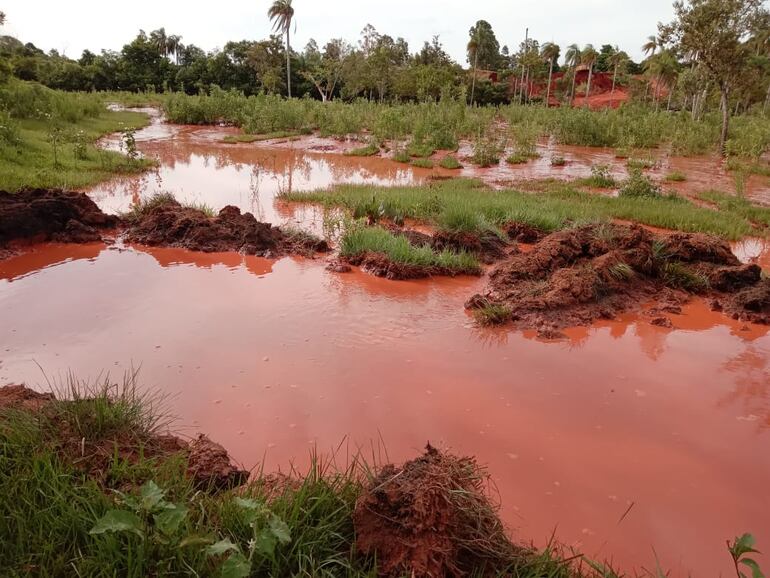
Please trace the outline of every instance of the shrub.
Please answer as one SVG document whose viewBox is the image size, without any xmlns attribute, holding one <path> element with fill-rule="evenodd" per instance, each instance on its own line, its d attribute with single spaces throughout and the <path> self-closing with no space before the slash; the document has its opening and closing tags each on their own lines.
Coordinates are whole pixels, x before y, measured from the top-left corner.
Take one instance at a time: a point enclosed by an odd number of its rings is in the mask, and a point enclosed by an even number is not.
<svg viewBox="0 0 770 578">
<path fill-rule="evenodd" d="M 453 170 L 462 168 L 462 166 L 459 162 L 455 157 L 451 155 L 447 155 L 440 160 L 439 166 L 445 169 Z"/>
<path fill-rule="evenodd" d="M 434 163 L 431 159 L 423 158 L 416 158 L 411 161 L 411 165 L 415 167 L 421 168 L 425 168 L 430 169 L 434 167 Z"/>
<path fill-rule="evenodd" d="M 648 177 L 644 175 L 640 169 L 635 168 L 630 170 L 629 178 L 623 184 L 619 192 L 620 196 L 625 197 L 657 197 L 661 196 L 660 187 L 656 184 Z"/>
</svg>

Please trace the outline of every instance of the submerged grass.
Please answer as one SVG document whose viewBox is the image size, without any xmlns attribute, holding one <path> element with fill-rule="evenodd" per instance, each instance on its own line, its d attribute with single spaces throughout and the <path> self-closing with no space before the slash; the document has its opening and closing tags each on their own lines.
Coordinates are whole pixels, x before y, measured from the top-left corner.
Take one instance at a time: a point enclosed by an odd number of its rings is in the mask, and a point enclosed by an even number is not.
<svg viewBox="0 0 770 578">
<path fill-rule="evenodd" d="M 757 208 L 747 202 L 732 202 L 720 198 L 721 205 L 718 210 L 697 205 L 683 198 L 667 195 L 624 195 L 614 198 L 580 191 L 572 184 L 555 181 L 544 183 L 544 191 L 536 194 L 510 190 L 494 190 L 473 179 L 453 179 L 423 185 L 402 187 L 376 187 L 365 185 L 341 185 L 328 190 L 313 192 L 297 192 L 285 195 L 288 200 L 343 207 L 356 214 L 366 206 L 375 206 L 386 212 L 417 219 L 436 225 L 449 221 L 467 223 L 469 229 L 481 232 L 490 226 L 500 227 L 511 222 L 524 223 L 545 231 L 554 231 L 576 223 L 616 219 L 632 221 L 666 229 L 710 233 L 734 240 L 756 232 L 753 222 L 766 222 L 768 209 Z"/>
</svg>

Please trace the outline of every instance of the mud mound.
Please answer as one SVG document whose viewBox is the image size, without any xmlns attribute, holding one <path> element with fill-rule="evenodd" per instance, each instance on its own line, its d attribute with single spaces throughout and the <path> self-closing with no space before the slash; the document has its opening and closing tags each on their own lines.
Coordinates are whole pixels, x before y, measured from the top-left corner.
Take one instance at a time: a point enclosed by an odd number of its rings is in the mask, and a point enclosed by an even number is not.
<svg viewBox="0 0 770 578">
<path fill-rule="evenodd" d="M 431 246 L 436 250 L 450 250 L 456 252 L 464 251 L 476 255 L 484 264 L 491 264 L 498 261 L 506 256 L 506 251 L 508 247 L 507 243 L 498 236 L 493 233 L 485 233 L 480 235 L 473 233 L 452 233 L 439 231 L 431 238 Z"/>
<path fill-rule="evenodd" d="M 412 576 L 423 577 L 465 576 L 473 571 L 498 576 L 507 570 L 522 551 L 511 543 L 485 490 L 486 476 L 472 458 L 459 458 L 439 451 L 428 445 L 424 455 L 399 467 L 387 466 L 366 487 L 357 501 L 353 517 L 357 551 L 368 556 L 376 556 L 380 575 L 388 577 Z"/>
<path fill-rule="evenodd" d="M 543 238 L 546 234 L 545 232 L 526 223 L 517 222 L 513 222 L 506 225 L 505 230 L 510 239 L 528 244 L 535 243 Z"/>
<path fill-rule="evenodd" d="M 23 385 L 9 385 L 4 387 L 0 388 L 0 409 L 7 408 L 20 409 L 32 411 L 36 411 L 55 398 L 52 393 L 40 393 L 28 388 Z"/>
<path fill-rule="evenodd" d="M 345 258 L 346 262 L 352 265 L 359 266 L 366 271 L 376 276 L 392 280 L 406 280 L 421 279 L 436 276 L 480 275 L 480 271 L 476 269 L 462 270 L 436 266 L 428 266 L 397 262 L 392 260 L 385 254 L 373 252 L 365 252 L 360 254 Z"/>
<path fill-rule="evenodd" d="M 742 265 L 723 240 L 708 235 L 679 233 L 656 235 L 638 225 L 602 224 L 581 226 L 552 233 L 537 243 L 531 251 L 514 255 L 495 269 L 490 276 L 490 284 L 485 294 L 473 296 L 466 304 L 467 309 L 482 309 L 492 306 L 505 306 L 506 316 L 521 327 L 548 331 L 569 326 L 586 325 L 600 318 L 609 318 L 654 299 L 682 303 L 691 293 L 731 294 L 745 289 L 746 301 L 754 304 L 753 289 L 760 280 L 761 270 L 756 265 Z M 760 322 L 768 316 L 745 313 L 751 309 L 736 303 L 735 310 Z"/>
<path fill-rule="evenodd" d="M 232 464 L 230 456 L 223 446 L 212 441 L 205 435 L 201 434 L 189 444 L 188 455 L 188 473 L 194 481 L 197 487 L 201 489 L 225 490 L 239 486 L 245 483 L 249 476 L 249 472 L 238 468 Z"/>
<path fill-rule="evenodd" d="M 766 278 L 755 285 L 744 289 L 731 296 L 726 302 L 724 306 L 724 310 L 736 319 L 764 324 L 770 324 L 770 279 Z"/>
<path fill-rule="evenodd" d="M 257 221 L 251 213 L 241 213 L 237 207 L 225 206 L 216 217 L 210 217 L 199 209 L 183 206 L 172 198 L 164 202 L 148 208 L 129 221 L 125 237 L 128 242 L 154 246 L 172 247 L 204 252 L 218 252 L 235 251 L 250 255 L 274 257 L 285 253 L 323 251 L 329 250 L 326 243 L 309 235 L 295 233 L 287 234 L 269 224 Z"/>
<path fill-rule="evenodd" d="M 726 241 L 714 236 L 700 233 L 672 233 L 662 237 L 667 255 L 671 258 L 684 262 L 701 262 L 737 266 L 741 263 L 732 252 L 730 246 Z"/>
<path fill-rule="evenodd" d="M 107 229 L 115 227 L 118 223 L 117 217 L 104 214 L 86 194 L 68 191 L 35 189 L 16 193 L 0 192 L 0 249 L 12 242 L 20 240 L 83 243 L 101 240 L 101 234 Z"/>
</svg>

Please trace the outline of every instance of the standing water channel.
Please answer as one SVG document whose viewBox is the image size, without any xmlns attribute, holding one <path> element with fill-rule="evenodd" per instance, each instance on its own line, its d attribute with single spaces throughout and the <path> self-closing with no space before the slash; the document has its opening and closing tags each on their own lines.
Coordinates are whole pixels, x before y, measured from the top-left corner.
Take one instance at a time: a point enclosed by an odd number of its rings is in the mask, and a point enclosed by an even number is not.
<svg viewBox="0 0 770 578">
<path fill-rule="evenodd" d="M 396 462 L 414 457 L 427 442 L 475 457 L 491 471 L 513 537 L 543 545 L 554 531 L 559 540 L 597 559 L 611 558 L 621 569 L 654 569 L 656 560 L 675 576 L 715 576 L 733 571 L 724 540 L 747 531 L 754 533 L 760 546 L 770 544 L 770 340 L 767 328 L 735 322 L 695 300 L 673 319 L 674 329 L 659 328 L 634 315 L 566 331 L 568 339 L 552 342 L 537 341 L 533 332 L 476 328 L 462 304 L 486 282 L 475 278 L 387 281 L 356 271 L 344 275 L 326 271 L 324 258 L 270 260 L 231 253 L 215 254 L 140 247 L 47 244 L 0 263 L 0 385 L 22 382 L 45 388 L 41 366 L 49 377 L 72 371 L 82 379 L 108 372 L 115 378 L 138 365 L 143 386 L 165 393 L 181 434 L 206 432 L 247 467 L 262 466 L 267 470 L 306 467 L 313 448 L 342 462 L 359 448 Z M 136 136 L 141 151 L 160 160 L 157 171 L 97 186 L 88 193 L 107 213 L 123 210 L 140 198 L 166 190 L 182 201 L 206 203 L 216 210 L 231 203 L 271 224 L 295 224 L 320 233 L 323 215 L 317 208 L 287 206 L 274 198 L 281 190 L 318 188 L 341 182 L 407 184 L 431 174 L 378 158 L 355 159 L 306 147 L 230 145 L 219 142 L 232 129 L 173 126 L 156 122 Z M 741 259 L 758 258 L 769 269 L 764 243 L 752 240 L 738 246 Z"/>
</svg>

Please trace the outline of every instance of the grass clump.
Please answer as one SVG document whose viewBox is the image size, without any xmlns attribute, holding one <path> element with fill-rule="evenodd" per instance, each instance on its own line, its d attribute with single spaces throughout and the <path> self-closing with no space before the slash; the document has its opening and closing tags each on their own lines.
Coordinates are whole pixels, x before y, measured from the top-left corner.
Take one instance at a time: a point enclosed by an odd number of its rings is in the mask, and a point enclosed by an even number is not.
<svg viewBox="0 0 770 578">
<path fill-rule="evenodd" d="M 430 157 L 435 151 L 433 144 L 419 140 L 412 140 L 407 147 L 406 152 L 410 157 L 425 158 Z"/>
<path fill-rule="evenodd" d="M 370 143 L 365 146 L 356 148 L 345 152 L 345 156 L 364 157 L 372 156 L 377 155 L 380 151 L 379 147 L 374 143 Z"/>
<path fill-rule="evenodd" d="M 516 153 L 510 155 L 505 159 L 508 164 L 518 165 L 519 164 L 526 164 L 532 157 L 525 155 L 523 155 Z"/>
<path fill-rule="evenodd" d="M 409 163 L 411 159 L 410 155 L 408 153 L 405 149 L 400 149 L 395 151 L 392 157 L 392 161 L 393 160 L 400 163 Z"/>
<path fill-rule="evenodd" d="M 645 169 L 651 169 L 655 167 L 656 163 L 653 159 L 649 158 L 629 158 L 626 163 L 629 170 L 633 170 L 636 169 L 640 170 Z"/>
<path fill-rule="evenodd" d="M 505 324 L 511 319 L 512 312 L 511 308 L 503 304 L 497 304 L 489 302 L 478 308 L 474 309 L 473 314 L 474 318 L 479 325 L 486 326 L 493 326 Z"/>
<path fill-rule="evenodd" d="M 448 155 L 443 157 L 439 163 L 440 167 L 445 169 L 452 170 L 462 169 L 463 168 L 461 164 L 457 159 L 457 158 L 451 155 Z"/>
<path fill-rule="evenodd" d="M 672 171 L 665 176 L 665 180 L 669 182 L 685 182 L 687 179 L 686 175 L 680 171 Z"/>
<path fill-rule="evenodd" d="M 416 158 L 411 161 L 411 165 L 415 167 L 429 169 L 434 168 L 434 163 L 431 159 L 421 158 Z"/>
<path fill-rule="evenodd" d="M 397 263 L 429 268 L 436 267 L 453 271 L 476 274 L 480 271 L 480 265 L 475 257 L 465 252 L 456 253 L 448 250 L 437 252 L 428 247 L 414 247 L 404 235 L 395 235 L 380 227 L 369 227 L 356 225 L 349 228 L 342 237 L 340 244 L 340 253 L 342 257 L 352 258 L 369 253 L 383 254 L 391 261 Z"/>
<path fill-rule="evenodd" d="M 566 161 L 564 157 L 560 156 L 552 156 L 551 160 L 550 161 L 551 166 L 557 167 L 561 167 L 566 165 Z"/>
<path fill-rule="evenodd" d="M 612 177 L 610 167 L 604 164 L 596 164 L 591 167 L 591 176 L 580 180 L 579 183 L 586 186 L 597 188 L 613 188 L 617 185 L 617 181 Z"/>
<path fill-rule="evenodd" d="M 631 170 L 628 179 L 623 184 L 618 194 L 623 197 L 635 197 L 639 198 L 660 197 L 661 193 L 660 187 L 649 178 L 642 173 L 641 169 L 636 168 Z"/>
<path fill-rule="evenodd" d="M 710 283 L 708 279 L 704 274 L 693 271 L 681 263 L 674 261 L 669 261 L 664 264 L 662 270 L 662 276 L 665 284 L 672 288 L 679 289 L 693 293 L 701 293 L 706 291 L 710 288 Z"/>
</svg>

